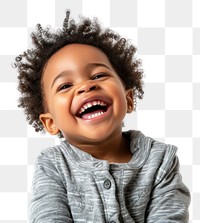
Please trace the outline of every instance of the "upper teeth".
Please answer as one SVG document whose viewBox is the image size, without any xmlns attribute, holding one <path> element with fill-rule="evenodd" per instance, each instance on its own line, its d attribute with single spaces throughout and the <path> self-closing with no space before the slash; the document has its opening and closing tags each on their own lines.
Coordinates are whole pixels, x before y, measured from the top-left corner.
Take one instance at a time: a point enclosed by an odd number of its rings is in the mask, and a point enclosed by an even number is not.
<svg viewBox="0 0 200 223">
<path fill-rule="evenodd" d="M 104 102 L 100 100 L 94 100 L 96 101 L 89 102 L 85 104 L 80 108 L 79 113 L 80 115 L 82 113 L 87 109 L 93 106 L 99 105 L 103 106 L 107 106 L 108 105 Z"/>
</svg>

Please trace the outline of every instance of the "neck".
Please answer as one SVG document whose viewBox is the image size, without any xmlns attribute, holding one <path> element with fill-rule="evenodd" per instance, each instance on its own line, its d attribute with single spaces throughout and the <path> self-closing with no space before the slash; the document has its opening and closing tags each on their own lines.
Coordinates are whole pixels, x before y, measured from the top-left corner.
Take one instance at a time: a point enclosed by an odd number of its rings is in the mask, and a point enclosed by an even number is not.
<svg viewBox="0 0 200 223">
<path fill-rule="evenodd" d="M 72 144 L 83 151 L 88 153 L 97 159 L 106 160 L 110 163 L 126 163 L 131 159 L 132 155 L 132 153 L 130 151 L 129 139 L 127 139 L 124 137 L 123 137 L 121 131 L 120 133 L 112 137 L 108 137 L 110 138 L 107 140 L 102 140 L 101 142 L 97 142 L 85 144 L 81 144 L 75 145 L 74 143 L 70 143 Z"/>
</svg>

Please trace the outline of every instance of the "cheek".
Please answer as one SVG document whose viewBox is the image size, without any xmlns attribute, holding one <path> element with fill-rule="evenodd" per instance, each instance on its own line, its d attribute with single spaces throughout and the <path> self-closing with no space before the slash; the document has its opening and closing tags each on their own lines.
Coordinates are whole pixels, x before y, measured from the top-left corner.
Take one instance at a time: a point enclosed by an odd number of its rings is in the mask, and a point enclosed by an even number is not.
<svg viewBox="0 0 200 223">
<path fill-rule="evenodd" d="M 70 100 L 67 98 L 63 96 L 56 96 L 58 97 L 54 97 L 52 101 L 52 112 L 55 117 L 55 119 L 59 119 L 64 117 L 61 116 L 65 115 L 65 117 L 68 113 L 69 115 L 70 109 Z"/>
<path fill-rule="evenodd" d="M 125 115 L 127 112 L 127 101 L 125 91 L 123 87 L 124 86 L 117 85 L 114 89 L 113 87 L 113 92 L 116 109 L 116 112 L 121 112 L 119 113 L 123 116 L 125 116 Z"/>
<path fill-rule="evenodd" d="M 127 102 L 126 98 L 124 94 L 119 94 L 118 97 L 118 102 L 120 111 L 125 114 L 127 113 Z"/>
</svg>

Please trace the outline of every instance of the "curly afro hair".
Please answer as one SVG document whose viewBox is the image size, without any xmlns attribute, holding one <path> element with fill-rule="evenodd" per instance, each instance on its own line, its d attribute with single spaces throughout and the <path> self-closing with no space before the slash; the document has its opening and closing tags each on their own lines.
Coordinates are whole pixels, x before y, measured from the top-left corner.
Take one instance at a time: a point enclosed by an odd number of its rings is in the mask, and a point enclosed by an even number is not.
<svg viewBox="0 0 200 223">
<path fill-rule="evenodd" d="M 44 130 L 42 123 L 40 122 L 39 115 L 44 113 L 44 96 L 41 81 L 44 66 L 50 57 L 61 48 L 69 44 L 76 43 L 91 45 L 100 49 L 105 53 L 124 84 L 126 89 L 133 89 L 135 97 L 142 98 L 143 96 L 143 84 L 142 80 L 143 76 L 143 72 L 141 68 L 141 61 L 135 58 L 136 47 L 129 43 L 130 42 L 118 34 L 109 29 L 103 29 L 100 24 L 97 18 L 90 19 L 82 16 L 80 18 L 80 22 L 76 23 L 73 19 L 70 18 L 70 12 L 68 9 L 61 29 L 53 30 L 48 26 L 44 28 L 39 24 L 37 24 L 35 32 L 31 33 L 33 48 L 29 49 L 16 57 L 14 65 L 18 70 L 19 75 L 18 78 L 19 82 L 18 89 L 20 91 L 21 95 L 18 106 L 24 109 L 28 123 L 34 127 L 36 132 Z"/>
</svg>

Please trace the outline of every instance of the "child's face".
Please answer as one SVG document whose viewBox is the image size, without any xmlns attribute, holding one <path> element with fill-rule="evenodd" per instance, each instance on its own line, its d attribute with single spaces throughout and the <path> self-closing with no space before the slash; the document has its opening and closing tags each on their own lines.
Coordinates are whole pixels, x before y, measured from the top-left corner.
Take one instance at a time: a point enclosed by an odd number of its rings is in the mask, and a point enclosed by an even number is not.
<svg viewBox="0 0 200 223">
<path fill-rule="evenodd" d="M 132 106 L 132 100 L 133 98 L 132 91 L 125 90 L 122 82 L 104 53 L 97 48 L 88 45 L 80 44 L 72 44 L 62 48 L 53 55 L 48 61 L 43 73 L 42 84 L 45 97 L 46 109 L 46 113 L 40 115 L 40 118 L 47 131 L 51 134 L 56 134 L 60 131 L 69 142 L 73 144 L 96 143 L 99 141 L 106 140 L 114 134 L 119 134 L 122 130 L 122 122 L 127 112 L 128 107 Z"/>
</svg>

